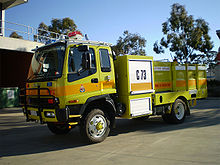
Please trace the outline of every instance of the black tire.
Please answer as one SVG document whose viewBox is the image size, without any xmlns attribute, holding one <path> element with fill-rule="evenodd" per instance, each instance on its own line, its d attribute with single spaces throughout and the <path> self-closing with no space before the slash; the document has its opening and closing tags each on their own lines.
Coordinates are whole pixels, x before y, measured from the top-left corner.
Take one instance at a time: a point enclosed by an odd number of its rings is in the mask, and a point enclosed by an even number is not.
<svg viewBox="0 0 220 165">
<path fill-rule="evenodd" d="M 186 114 L 187 108 L 187 107 L 184 101 L 180 99 L 177 99 L 173 105 L 172 107 L 171 114 L 166 114 L 162 115 L 163 120 L 168 123 L 175 124 L 179 124 L 184 122 Z"/>
<path fill-rule="evenodd" d="M 51 123 L 47 123 L 47 125 L 49 129 L 52 133 L 61 135 L 62 134 L 66 134 L 70 132 L 71 128 L 70 129 L 68 124 L 59 124 Z"/>
<path fill-rule="evenodd" d="M 88 142 L 97 143 L 104 141 L 107 136 L 109 135 L 110 129 L 110 122 L 108 117 L 102 110 L 98 109 L 92 109 L 84 118 L 83 116 L 80 127 L 80 131 L 82 135 Z"/>
</svg>

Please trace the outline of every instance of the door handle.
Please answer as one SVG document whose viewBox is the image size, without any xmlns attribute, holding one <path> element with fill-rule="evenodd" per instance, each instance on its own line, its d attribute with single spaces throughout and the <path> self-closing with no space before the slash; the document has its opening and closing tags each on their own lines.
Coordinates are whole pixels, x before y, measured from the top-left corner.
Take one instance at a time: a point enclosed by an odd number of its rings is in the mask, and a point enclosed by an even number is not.
<svg viewBox="0 0 220 165">
<path fill-rule="evenodd" d="M 92 80 L 91 78 L 91 83 L 98 83 L 98 78 L 93 78 Z"/>
</svg>

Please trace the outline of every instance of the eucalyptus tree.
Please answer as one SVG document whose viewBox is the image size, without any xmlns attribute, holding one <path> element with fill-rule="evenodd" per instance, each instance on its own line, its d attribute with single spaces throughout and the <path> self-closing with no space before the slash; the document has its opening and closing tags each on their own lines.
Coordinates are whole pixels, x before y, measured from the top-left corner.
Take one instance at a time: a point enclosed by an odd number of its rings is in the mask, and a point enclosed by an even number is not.
<svg viewBox="0 0 220 165">
<path fill-rule="evenodd" d="M 164 49 L 168 49 L 172 52 L 174 52 L 174 56 L 181 64 L 186 62 L 191 63 L 202 63 L 209 58 L 210 52 L 213 47 L 213 43 L 208 33 L 209 31 L 209 26 L 207 22 L 202 18 L 194 19 L 192 15 L 188 15 L 188 14 L 184 6 L 176 3 L 172 5 L 172 7 L 169 18 L 162 25 L 162 30 L 164 37 L 159 41 L 161 42 L 155 41 L 153 50 L 157 53 L 164 53 Z"/>
<path fill-rule="evenodd" d="M 40 23 L 38 27 L 38 36 L 35 35 L 34 37 L 36 41 L 38 39 L 40 41 L 45 43 L 46 42 L 51 39 L 48 38 L 57 38 L 56 33 L 59 34 L 67 35 L 69 32 L 74 31 L 77 29 L 77 26 L 73 20 L 67 17 L 67 18 L 60 19 L 54 18 L 51 20 L 51 24 L 49 25 L 47 25 L 43 22 Z"/>
<path fill-rule="evenodd" d="M 131 55 L 146 55 L 145 51 L 144 47 L 145 49 L 146 42 L 145 38 L 141 37 L 139 34 L 135 33 L 131 33 L 127 30 L 125 30 L 122 37 L 121 35 L 117 41 L 116 45 L 115 45 L 111 48 L 115 51 L 116 55 L 128 54 Z"/>
</svg>

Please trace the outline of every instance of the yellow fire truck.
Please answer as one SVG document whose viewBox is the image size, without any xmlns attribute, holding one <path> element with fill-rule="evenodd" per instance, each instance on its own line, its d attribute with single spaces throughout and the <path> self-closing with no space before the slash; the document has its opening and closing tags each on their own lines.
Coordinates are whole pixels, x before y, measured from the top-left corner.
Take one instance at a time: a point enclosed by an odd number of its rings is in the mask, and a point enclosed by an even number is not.
<svg viewBox="0 0 220 165">
<path fill-rule="evenodd" d="M 111 49 L 111 45 L 107 43 L 90 41 L 74 40 L 70 40 L 60 41 L 37 48 L 34 55 L 30 66 L 28 78 L 25 89 L 22 90 L 20 95 L 24 113 L 27 121 L 40 121 L 41 124 L 46 123 L 50 131 L 56 134 L 67 134 L 74 126 L 79 126 L 82 135 L 91 142 L 101 142 L 107 137 L 110 131 L 115 125 L 115 118 L 120 117 L 129 119 L 138 118 L 146 118 L 153 115 L 161 115 L 164 121 L 170 123 L 182 123 L 186 116 L 190 114 L 190 106 L 196 103 L 196 99 L 207 97 L 206 71 L 206 66 L 186 64 L 179 64 L 176 62 L 154 62 L 152 57 L 147 56 L 127 55 L 115 57 L 114 53 Z"/>
</svg>

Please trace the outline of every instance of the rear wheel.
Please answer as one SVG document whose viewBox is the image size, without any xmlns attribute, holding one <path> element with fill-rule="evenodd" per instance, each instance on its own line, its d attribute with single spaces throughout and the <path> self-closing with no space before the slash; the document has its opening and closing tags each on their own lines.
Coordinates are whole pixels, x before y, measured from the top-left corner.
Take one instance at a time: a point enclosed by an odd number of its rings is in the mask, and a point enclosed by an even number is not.
<svg viewBox="0 0 220 165">
<path fill-rule="evenodd" d="M 99 109 L 93 109 L 92 111 L 87 114 L 83 120 L 82 120 L 80 128 L 81 132 L 82 135 L 90 142 L 95 143 L 104 141 L 105 138 L 109 135 L 110 129 L 110 122 L 107 115 L 101 110 Z"/>
<path fill-rule="evenodd" d="M 172 123 L 176 124 L 183 123 L 186 115 L 187 107 L 184 101 L 180 99 L 177 99 L 174 104 L 171 111 L 171 114 L 166 114 L 162 115 L 163 120 L 168 123 Z"/>
<path fill-rule="evenodd" d="M 70 129 L 68 124 L 59 124 L 51 123 L 47 123 L 47 125 L 50 131 L 55 134 L 66 134 L 70 132 L 71 128 Z"/>
</svg>

